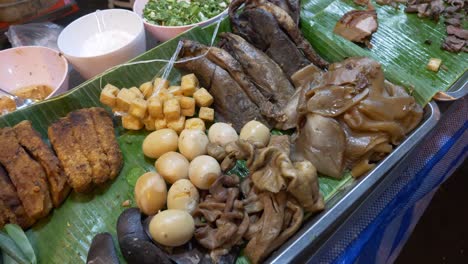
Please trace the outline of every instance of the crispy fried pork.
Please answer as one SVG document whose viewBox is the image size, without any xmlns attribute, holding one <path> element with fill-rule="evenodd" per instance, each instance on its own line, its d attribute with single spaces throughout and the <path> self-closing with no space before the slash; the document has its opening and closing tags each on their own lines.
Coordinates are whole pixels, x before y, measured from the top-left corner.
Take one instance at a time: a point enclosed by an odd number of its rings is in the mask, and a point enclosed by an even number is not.
<svg viewBox="0 0 468 264">
<path fill-rule="evenodd" d="M 2 128 L 0 131 L 0 146 L 2 146 L 2 151 L 0 151 L 0 162 L 7 170 L 11 180 L 16 188 L 18 195 L 29 217 L 36 219 L 46 216 L 52 208 L 52 203 L 48 189 L 46 175 L 43 169 L 39 163 L 31 158 L 19 143 L 14 131 L 12 128 Z"/>
<path fill-rule="evenodd" d="M 60 163 L 60 162 L 52 150 L 41 138 L 40 134 L 32 128 L 31 121 L 25 120 L 14 126 L 14 129 L 19 142 L 32 156 L 36 160 L 42 165 L 47 175 L 52 200 L 54 207 L 58 207 L 64 200 L 70 192 L 70 187 L 67 182 L 67 178 Z"/>
<path fill-rule="evenodd" d="M 74 137 L 82 152 L 86 157 L 92 169 L 93 182 L 96 184 L 101 184 L 105 182 L 109 179 L 110 169 L 107 161 L 107 157 L 102 148 L 96 131 L 91 113 L 88 109 L 80 109 L 69 114 L 69 118 L 71 123 Z"/>
<path fill-rule="evenodd" d="M 104 183 L 110 179 L 114 179 L 119 173 L 123 163 L 123 158 L 115 136 L 112 120 L 108 113 L 104 109 L 95 107 L 95 108 L 82 109 L 72 112 L 66 117 L 61 119 L 50 126 L 48 132 L 51 143 L 63 165 L 68 181 L 72 188 L 79 192 L 86 192 L 91 190 L 95 185 L 99 185 Z"/>
<path fill-rule="evenodd" d="M 0 228 L 4 228 L 2 227 L 9 222 L 9 216 L 11 213 L 11 212 L 4 204 L 2 200 L 0 200 Z"/>
<path fill-rule="evenodd" d="M 118 175 L 123 164 L 123 159 L 121 151 L 116 139 L 114 131 L 113 123 L 111 117 L 103 108 L 94 107 L 89 109 L 94 122 L 95 130 L 101 146 L 103 150 L 107 157 L 107 161 L 109 165 L 110 169 L 110 179 L 115 179 Z"/>
<path fill-rule="evenodd" d="M 0 165 L 0 228 L 2 228 L 5 224 L 10 223 L 18 224 L 23 228 L 27 228 L 34 224 L 35 220 L 31 218 L 27 215 L 25 210 L 19 199 L 15 188 L 8 175 L 4 168 Z"/>
<path fill-rule="evenodd" d="M 66 175 L 68 179 L 68 182 L 73 189 L 78 192 L 86 192 L 91 190 L 93 185 L 92 170 L 87 158 L 83 153 L 77 141 L 73 135 L 73 128 L 69 118 L 62 118 L 51 125 L 48 129 L 48 135 L 51 143 L 57 155 L 63 166 Z"/>
</svg>

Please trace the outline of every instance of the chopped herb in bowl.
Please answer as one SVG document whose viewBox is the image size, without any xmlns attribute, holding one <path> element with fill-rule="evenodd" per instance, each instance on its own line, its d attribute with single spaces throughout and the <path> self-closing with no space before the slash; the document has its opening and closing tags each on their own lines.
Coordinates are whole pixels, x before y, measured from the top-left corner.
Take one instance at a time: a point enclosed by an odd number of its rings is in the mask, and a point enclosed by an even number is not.
<svg viewBox="0 0 468 264">
<path fill-rule="evenodd" d="M 218 15 L 228 8 L 230 0 L 149 0 L 143 11 L 143 16 L 147 22 L 163 26 L 182 26 L 202 22 Z"/>
</svg>

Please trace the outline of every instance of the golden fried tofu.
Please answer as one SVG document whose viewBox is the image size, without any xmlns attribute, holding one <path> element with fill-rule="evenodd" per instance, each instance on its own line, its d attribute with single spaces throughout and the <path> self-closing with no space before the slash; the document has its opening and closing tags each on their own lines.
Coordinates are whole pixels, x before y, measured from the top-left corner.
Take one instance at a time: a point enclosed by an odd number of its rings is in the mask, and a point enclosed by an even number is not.
<svg viewBox="0 0 468 264">
<path fill-rule="evenodd" d="M 130 130 L 134 130 L 136 131 L 141 130 L 144 126 L 144 124 L 141 119 L 134 116 L 132 115 L 126 114 L 122 116 L 122 125 L 125 129 Z"/>
<path fill-rule="evenodd" d="M 183 93 L 181 87 L 182 86 L 170 86 L 167 90 L 167 91 L 175 96 L 182 95 L 183 95 Z"/>
<path fill-rule="evenodd" d="M 92 176 L 94 184 L 102 184 L 109 179 L 110 169 L 105 152 L 102 150 L 99 139 L 96 133 L 92 116 L 88 109 L 79 109 L 81 110 L 74 111 L 69 114 L 69 118 L 72 125 L 73 135 L 81 150 L 86 157 L 92 169 Z"/>
<path fill-rule="evenodd" d="M 162 129 L 167 128 L 167 123 L 165 119 L 163 118 L 159 118 L 161 119 L 155 119 L 155 130 L 158 130 Z"/>
<path fill-rule="evenodd" d="M 13 127 L 20 144 L 30 153 L 35 160 L 39 162 L 46 172 L 47 177 L 52 200 L 55 208 L 60 206 L 60 205 L 70 192 L 70 187 L 67 182 L 67 178 L 60 163 L 60 162 L 52 150 L 42 139 L 39 133 L 33 129 L 30 121 L 24 120 Z"/>
<path fill-rule="evenodd" d="M 85 155 L 81 150 L 81 148 L 78 142 L 73 135 L 73 128 L 69 118 L 67 116 L 66 118 L 62 118 L 51 125 L 48 129 L 48 136 L 52 146 L 56 153 L 63 167 L 68 180 L 69 185 L 76 191 L 80 193 L 87 192 L 91 190 L 93 186 L 92 168 Z"/>
<path fill-rule="evenodd" d="M 19 143 L 14 132 L 13 128 L 2 128 L 0 131 L 0 145 L 2 148 L 0 152 L 0 162 L 6 169 L 21 201 L 29 217 L 34 219 L 38 219 L 47 215 L 52 208 L 52 202 L 49 191 L 45 172 L 39 163 L 32 159 Z"/>
<path fill-rule="evenodd" d="M 164 117 L 163 110 L 163 103 L 158 96 L 153 96 L 155 97 L 150 97 L 147 102 L 148 103 L 147 107 L 149 115 L 154 118 L 162 118 Z"/>
<path fill-rule="evenodd" d="M 160 78 L 156 78 L 153 83 L 153 85 L 154 91 L 158 93 L 169 88 L 170 84 L 171 83 L 167 80 Z"/>
<path fill-rule="evenodd" d="M 198 117 L 199 116 L 202 120 L 209 121 L 214 121 L 214 109 L 212 108 L 205 107 L 201 107 L 199 111 Z"/>
<path fill-rule="evenodd" d="M 181 89 L 184 95 L 187 96 L 192 96 L 195 92 L 198 87 L 199 83 L 199 82 L 194 73 L 182 76 L 181 81 Z"/>
<path fill-rule="evenodd" d="M 139 89 L 144 96 L 145 99 L 147 99 L 152 96 L 153 92 L 153 83 L 151 82 L 146 82 L 142 84 L 141 84 L 139 88 Z"/>
<path fill-rule="evenodd" d="M 164 102 L 163 109 L 164 116 L 167 122 L 178 120 L 180 117 L 180 110 L 181 110 L 179 102 L 180 101 L 175 98 L 171 99 L 170 99 Z"/>
<path fill-rule="evenodd" d="M 136 93 L 129 90 L 129 89 L 124 88 L 119 91 L 119 92 L 116 99 L 115 110 L 127 112 L 129 110 L 131 102 L 137 97 Z"/>
<path fill-rule="evenodd" d="M 153 118 L 154 117 L 149 116 L 145 117 L 142 121 L 144 125 L 146 130 L 150 131 L 154 131 L 156 129 L 155 124 L 155 119 Z"/>
<path fill-rule="evenodd" d="M 197 106 L 202 107 L 208 107 L 213 103 L 214 99 L 212 95 L 204 88 L 200 88 L 193 94 L 193 98 L 195 99 Z"/>
<path fill-rule="evenodd" d="M 103 89 L 101 92 L 100 97 L 100 102 L 112 108 L 116 106 L 116 99 L 119 92 L 119 89 L 111 84 L 107 84 Z"/>
<path fill-rule="evenodd" d="M 108 163 L 110 167 L 110 179 L 113 179 L 118 176 L 122 167 L 123 163 L 123 157 L 118 143 L 116 138 L 112 119 L 110 115 L 102 108 L 97 107 L 89 108 L 95 125 L 94 127 L 97 135 L 99 139 L 100 145 L 106 155 Z"/>
<path fill-rule="evenodd" d="M 185 116 L 180 116 L 178 119 L 167 122 L 167 127 L 174 130 L 175 132 L 179 134 L 184 129 L 185 121 Z"/>
<path fill-rule="evenodd" d="M 147 114 L 147 110 L 148 106 L 147 101 L 141 98 L 137 98 L 132 101 L 132 102 L 129 109 L 129 114 L 140 119 L 144 119 Z"/>
</svg>

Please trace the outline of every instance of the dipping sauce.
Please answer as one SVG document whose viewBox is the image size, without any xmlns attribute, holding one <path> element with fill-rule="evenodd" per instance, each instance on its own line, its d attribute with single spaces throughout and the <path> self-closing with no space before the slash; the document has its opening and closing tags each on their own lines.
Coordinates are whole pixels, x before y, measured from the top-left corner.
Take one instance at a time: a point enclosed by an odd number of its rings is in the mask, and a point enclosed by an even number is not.
<svg viewBox="0 0 468 264">
<path fill-rule="evenodd" d="M 83 44 L 81 49 L 80 56 L 86 57 L 99 55 L 114 51 L 124 46 L 130 42 L 134 37 L 134 36 L 124 31 L 118 30 L 107 30 L 102 32 L 97 33 L 88 38 Z"/>
<path fill-rule="evenodd" d="M 52 93 L 53 89 L 51 86 L 45 85 L 31 85 L 14 90 L 12 93 L 23 99 L 43 100 Z M 2 115 L 16 110 L 16 105 L 14 100 L 6 96 L 0 94 L 0 115 Z"/>
</svg>

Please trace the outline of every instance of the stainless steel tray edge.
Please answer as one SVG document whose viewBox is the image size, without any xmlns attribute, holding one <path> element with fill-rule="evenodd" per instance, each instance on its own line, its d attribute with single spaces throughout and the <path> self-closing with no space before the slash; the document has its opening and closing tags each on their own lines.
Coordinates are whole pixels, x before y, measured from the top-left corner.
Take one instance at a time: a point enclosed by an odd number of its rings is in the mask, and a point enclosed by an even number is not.
<svg viewBox="0 0 468 264">
<path fill-rule="evenodd" d="M 349 216 L 361 200 L 365 199 L 365 195 L 373 190 L 382 180 L 387 172 L 394 166 L 404 157 L 406 153 L 422 140 L 435 126 L 440 118 L 440 112 L 436 103 L 432 100 L 425 108 L 423 123 L 417 128 L 388 156 L 372 171 L 367 175 L 360 179 L 352 182 L 346 186 L 327 202 L 327 209 L 319 214 L 311 217 L 308 221 L 306 221 L 301 229 L 265 261 L 267 263 L 303 263 L 305 259 L 308 259 L 307 255 L 311 255 L 313 251 L 320 246 L 320 242 L 327 238 L 327 234 L 333 233 L 335 227 L 343 220 Z"/>
<path fill-rule="evenodd" d="M 452 101 L 457 100 L 467 95 L 468 93 L 468 71 L 465 71 L 463 75 L 453 84 L 447 92 L 440 92 L 434 96 L 434 99 L 438 101 Z"/>
</svg>

